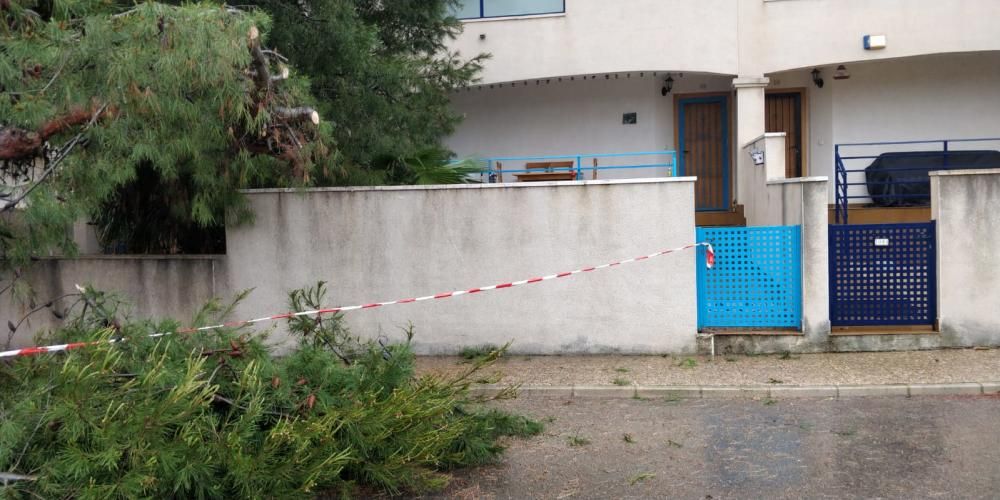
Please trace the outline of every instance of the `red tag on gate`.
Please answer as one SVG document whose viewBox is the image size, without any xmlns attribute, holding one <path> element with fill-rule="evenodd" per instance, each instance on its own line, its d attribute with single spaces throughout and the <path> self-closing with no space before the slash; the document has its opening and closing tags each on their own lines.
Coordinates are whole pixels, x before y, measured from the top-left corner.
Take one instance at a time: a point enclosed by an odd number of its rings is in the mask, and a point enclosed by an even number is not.
<svg viewBox="0 0 1000 500">
<path fill-rule="evenodd" d="M 706 243 L 706 251 L 705 258 L 706 266 L 709 270 L 714 266 L 715 262 L 715 255 L 713 247 L 709 244 Z"/>
</svg>

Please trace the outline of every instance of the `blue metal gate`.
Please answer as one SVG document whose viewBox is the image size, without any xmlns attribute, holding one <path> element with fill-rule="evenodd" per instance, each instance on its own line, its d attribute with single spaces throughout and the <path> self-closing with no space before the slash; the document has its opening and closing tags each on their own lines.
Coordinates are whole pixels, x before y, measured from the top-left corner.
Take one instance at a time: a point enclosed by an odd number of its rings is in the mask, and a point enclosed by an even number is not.
<svg viewBox="0 0 1000 500">
<path fill-rule="evenodd" d="M 836 326 L 892 325 L 934 325 L 936 317 L 935 221 L 924 223 L 852 225 L 829 225 L 829 272 L 831 325 Z"/>
<path fill-rule="evenodd" d="M 697 227 L 697 240 L 712 243 L 716 256 L 716 265 L 710 269 L 706 269 L 704 248 L 700 246 L 698 261 L 698 329 L 709 327 L 787 327 L 800 328 L 802 308 L 800 226 L 774 226 L 770 227 Z"/>
</svg>

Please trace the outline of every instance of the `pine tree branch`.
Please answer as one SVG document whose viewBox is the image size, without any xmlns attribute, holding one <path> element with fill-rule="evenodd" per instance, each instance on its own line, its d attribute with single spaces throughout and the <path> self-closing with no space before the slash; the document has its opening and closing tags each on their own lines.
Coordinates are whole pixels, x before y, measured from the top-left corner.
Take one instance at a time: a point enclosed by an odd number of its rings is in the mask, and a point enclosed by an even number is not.
<svg viewBox="0 0 1000 500">
<path fill-rule="evenodd" d="M 254 100 L 259 104 L 266 101 L 270 96 L 271 86 L 271 75 L 268 67 L 269 63 L 267 56 L 264 54 L 260 44 L 260 33 L 256 26 L 252 26 L 248 33 L 248 46 L 251 57 L 251 76 L 257 89 L 257 98 Z"/>
<path fill-rule="evenodd" d="M 65 67 L 69 59 L 68 53 L 63 59 L 60 65 L 56 71 L 53 75 L 45 85 L 39 89 L 19 92 L 6 92 L 10 95 L 19 96 L 34 93 L 43 93 L 54 83 L 61 73 Z"/>
<path fill-rule="evenodd" d="M 43 144 L 51 137 L 72 127 L 95 121 L 107 108 L 106 104 L 96 111 L 79 108 L 73 108 L 66 114 L 43 123 L 38 129 L 33 131 L 15 127 L 6 127 L 0 128 L 0 161 L 18 160 L 37 155 Z"/>
<path fill-rule="evenodd" d="M 245 411 L 249 411 L 249 408 L 243 405 L 241 405 L 230 399 L 222 396 L 218 394 L 213 394 L 213 401 L 218 402 L 224 403 L 232 407 L 241 409 Z M 278 412 L 263 410 L 262 413 L 274 416 L 285 418 L 291 418 L 290 415 Z"/>
<path fill-rule="evenodd" d="M 20 319 L 16 324 L 11 321 L 8 321 L 8 329 L 9 331 L 6 346 L 10 345 L 17 330 L 28 318 L 39 311 L 53 307 L 56 302 L 72 296 L 80 296 L 80 293 L 67 293 L 53 299 L 40 306 L 36 307 L 20 318 Z"/>
<path fill-rule="evenodd" d="M 281 107 L 276 107 L 273 112 L 274 115 L 286 121 L 293 122 L 301 122 L 308 121 L 316 125 L 318 125 L 320 121 L 319 113 L 314 109 L 310 107 L 297 107 L 293 108 Z"/>
<path fill-rule="evenodd" d="M 10 483 L 18 481 L 35 481 L 38 479 L 37 476 L 25 475 L 7 472 L 0 472 L 0 481 L 2 481 L 2 485 L 5 487 L 9 485 Z"/>
<path fill-rule="evenodd" d="M 269 49 L 262 49 L 262 53 L 266 55 L 274 58 L 279 60 L 281 62 L 286 63 L 290 62 L 288 58 L 282 55 L 275 50 Z"/>
<path fill-rule="evenodd" d="M 60 151 L 56 158 L 52 160 L 39 179 L 21 194 L 0 207 L 0 213 L 13 209 L 35 189 L 45 181 L 56 169 L 69 154 L 83 139 L 85 133 L 108 109 L 108 105 L 103 105 L 92 114 L 85 127 L 72 138 Z M 71 120 L 64 118 L 50 121 L 40 129 L 39 135 L 47 138 L 71 126 Z M 0 130 L 0 152 L 3 147 L 3 130 Z M 75 113 L 73 120 L 76 120 Z"/>
</svg>

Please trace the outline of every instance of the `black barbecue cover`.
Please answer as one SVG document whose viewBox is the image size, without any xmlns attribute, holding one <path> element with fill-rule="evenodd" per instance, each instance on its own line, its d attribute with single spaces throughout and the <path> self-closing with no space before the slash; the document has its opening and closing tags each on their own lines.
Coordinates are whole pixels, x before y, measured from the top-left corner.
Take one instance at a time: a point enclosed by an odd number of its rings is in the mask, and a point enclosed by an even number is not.
<svg viewBox="0 0 1000 500">
<path fill-rule="evenodd" d="M 925 206 L 930 204 L 930 183 L 928 172 L 942 170 L 1000 168 L 1000 151 L 980 150 L 944 152 L 940 151 L 896 152 L 880 154 L 865 170 L 867 187 L 875 205 L 887 207 L 896 206 Z"/>
</svg>

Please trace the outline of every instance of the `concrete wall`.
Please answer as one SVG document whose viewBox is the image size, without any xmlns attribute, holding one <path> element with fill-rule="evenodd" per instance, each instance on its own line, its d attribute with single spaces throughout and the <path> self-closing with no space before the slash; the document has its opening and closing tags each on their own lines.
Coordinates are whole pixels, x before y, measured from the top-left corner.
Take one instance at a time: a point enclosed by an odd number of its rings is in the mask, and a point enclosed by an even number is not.
<svg viewBox="0 0 1000 500">
<path fill-rule="evenodd" d="M 986 345 L 1000 345 L 1000 316 L 996 313 L 1000 301 L 1000 252 L 1000 213 L 995 209 L 1000 196 L 1000 169 L 931 172 L 932 216 L 937 226 L 938 306 L 939 325 L 943 339 L 947 344 L 959 346 Z"/>
<path fill-rule="evenodd" d="M 750 180 L 751 195 L 745 202 L 744 208 L 748 226 L 801 225 L 803 312 L 803 337 L 797 341 L 803 344 L 819 345 L 827 340 L 830 332 L 829 310 L 828 219 L 826 197 L 828 179 L 824 177 L 809 177 L 785 179 L 785 133 L 770 133 L 762 136 L 746 146 L 741 154 L 749 156 L 750 151 L 764 151 L 764 165 L 746 165 L 751 171 L 741 177 Z"/>
<path fill-rule="evenodd" d="M 322 280 L 329 281 L 329 305 L 350 305 L 494 284 L 608 262 L 690 243 L 694 240 L 693 177 L 656 180 L 328 189 L 300 191 L 269 190 L 248 192 L 257 223 L 228 231 L 228 289 L 257 288 L 236 313 L 240 317 L 265 314 L 284 307 L 287 291 Z M 514 353 L 694 352 L 696 327 L 695 254 L 691 250 L 631 265 L 508 290 L 346 313 L 348 325 L 359 335 L 401 337 L 401 329 L 411 322 L 416 326 L 415 349 L 424 354 L 456 353 L 463 346 L 512 341 Z"/>
<path fill-rule="evenodd" d="M 41 305 L 62 295 L 76 292 L 75 284 L 90 285 L 101 290 L 118 293 L 131 304 L 130 317 L 173 318 L 186 322 L 206 302 L 218 294 L 226 294 L 216 286 L 224 285 L 225 279 L 221 276 L 223 256 L 102 256 L 71 259 L 43 259 L 32 266 L 24 278 L 31 288 L 37 305 Z M 58 326 L 59 322 L 51 312 L 42 311 L 30 316 L 13 338 L 12 346 L 25 346 L 33 343 L 34 334 Z M 0 303 L 0 324 L 6 325 L 8 319 L 16 323 L 30 311 L 28 304 L 13 300 L 8 292 Z M 75 300 L 71 298 L 53 304 L 62 312 Z"/>
<path fill-rule="evenodd" d="M 1000 50 L 1000 37 L 996 37 L 996 20 L 1000 15 L 1000 2 L 991 0 L 638 0 L 567 0 L 565 15 L 466 21 L 463 32 L 448 48 L 469 57 L 481 53 L 493 54 L 482 77 L 485 84 L 550 77 L 632 71 L 696 71 L 723 74 L 755 75 L 848 62 L 899 58 L 926 54 Z M 887 49 L 864 51 L 862 37 L 868 33 L 888 36 Z"/>
</svg>

